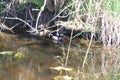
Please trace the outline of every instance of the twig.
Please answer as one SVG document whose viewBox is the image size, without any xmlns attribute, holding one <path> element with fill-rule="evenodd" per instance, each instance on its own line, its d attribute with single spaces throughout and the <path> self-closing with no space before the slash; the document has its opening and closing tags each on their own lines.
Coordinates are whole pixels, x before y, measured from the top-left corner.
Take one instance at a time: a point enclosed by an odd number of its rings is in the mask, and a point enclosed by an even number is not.
<svg viewBox="0 0 120 80">
<path fill-rule="evenodd" d="M 13 32 L 12 29 L 15 27 L 8 28 L 10 27 L 8 27 L 2 23 L 0 23 L 0 26 L 1 30 L 7 30 Z"/>
<path fill-rule="evenodd" d="M 73 26 L 71 33 L 70 39 L 68 47 L 67 56 L 66 57 L 65 66 L 67 66 L 68 61 L 70 53 L 70 48 L 71 46 L 73 33 L 74 28 Z"/>
<path fill-rule="evenodd" d="M 90 48 L 92 42 L 93 36 L 93 32 L 91 35 L 91 38 L 87 49 L 85 57 L 83 63 L 82 68 L 84 68 L 86 61 Z"/>
<path fill-rule="evenodd" d="M 74 1 L 73 3 L 67 6 L 58 13 L 50 22 L 54 21 L 63 11 L 74 4 Z"/>
<path fill-rule="evenodd" d="M 35 28 L 37 31 L 39 19 L 41 15 L 42 11 L 43 12 L 46 5 L 47 0 L 44 0 L 44 4 L 41 8 L 39 13 L 38 14 L 36 24 Z"/>
<path fill-rule="evenodd" d="M 27 25 L 34 31 L 36 32 L 37 30 L 34 28 L 28 23 L 22 19 L 17 17 L 13 18 L 14 17 L 3 17 L 6 19 L 12 19 L 19 20 L 23 22 Z"/>
<path fill-rule="evenodd" d="M 67 15 L 63 15 L 63 16 L 58 15 L 59 18 L 66 18 L 68 16 L 72 14 L 76 14 L 74 13 L 79 12 L 82 10 L 78 10 L 78 11 L 69 12 Z"/>
</svg>

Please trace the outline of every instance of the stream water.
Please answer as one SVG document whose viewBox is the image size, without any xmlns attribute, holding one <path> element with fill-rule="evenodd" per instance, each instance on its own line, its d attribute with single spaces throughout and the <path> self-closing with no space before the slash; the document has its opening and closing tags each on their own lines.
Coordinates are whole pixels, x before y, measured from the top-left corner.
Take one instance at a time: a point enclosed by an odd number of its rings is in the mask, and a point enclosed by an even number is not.
<svg viewBox="0 0 120 80">
<path fill-rule="evenodd" d="M 21 59 L 14 59 L 12 60 L 8 58 L 2 58 L 0 61 L 0 80 L 47 80 L 53 77 L 53 75 L 50 71 L 49 68 L 55 65 L 56 65 L 54 58 L 55 55 L 60 55 L 61 53 L 60 45 L 59 44 L 55 44 L 50 41 L 48 40 L 50 39 L 39 39 L 22 37 L 15 35 L 8 34 L 2 33 L 0 33 L 0 51 L 8 51 L 21 52 L 23 56 Z"/>
<path fill-rule="evenodd" d="M 56 44 L 51 41 L 50 39 L 44 38 L 38 38 L 26 37 L 15 35 L 3 33 L 0 33 L 0 51 L 6 51 L 21 52 L 23 56 L 19 59 L 15 59 L 8 57 L 4 57 L 0 58 L 0 80 L 52 80 L 52 78 L 57 74 L 52 73 L 50 69 L 50 67 L 54 66 L 58 66 L 58 64 L 55 58 L 55 56 L 61 56 L 63 52 L 62 48 L 61 47 L 63 46 L 63 43 Z M 86 42 L 80 42 L 77 40 L 78 41 L 73 41 L 72 44 L 70 51 L 70 56 L 68 65 L 70 65 L 76 69 L 79 67 L 81 67 L 81 68 L 79 68 L 80 71 L 86 73 L 90 73 L 88 74 L 95 75 L 93 76 L 89 76 L 92 78 L 90 79 L 83 79 L 83 74 L 81 73 L 79 74 L 81 75 L 77 76 L 77 72 L 73 73 L 75 74 L 74 76 L 79 77 L 80 78 L 76 80 L 93 80 L 93 77 L 95 76 L 95 79 L 96 78 L 96 74 L 100 74 L 98 75 L 98 78 L 101 77 L 102 73 L 107 71 L 106 69 L 108 68 L 114 71 L 114 68 L 112 67 L 115 67 L 115 69 L 120 69 L 119 64 L 120 66 L 120 62 L 119 58 L 120 54 L 119 54 L 116 56 L 112 55 L 112 58 L 110 55 L 108 52 L 109 51 L 102 51 L 103 48 L 100 48 L 101 45 L 99 45 L 91 46 L 91 48 L 87 57 L 85 67 L 83 70 L 82 67 L 82 65 L 86 51 L 88 47 L 88 43 Z M 69 41 L 66 41 L 64 44 L 64 46 L 65 44 L 67 49 L 68 45 L 67 45 Z M 120 50 L 119 49 L 113 53 L 118 54 Z M 97 79 L 98 80 L 104 80 L 102 77 L 101 79 Z M 88 78 L 88 76 L 86 77 Z M 111 78 L 110 80 L 112 80 Z M 112 66 L 109 66 L 110 65 Z M 85 78 L 85 75 L 84 76 Z"/>
</svg>

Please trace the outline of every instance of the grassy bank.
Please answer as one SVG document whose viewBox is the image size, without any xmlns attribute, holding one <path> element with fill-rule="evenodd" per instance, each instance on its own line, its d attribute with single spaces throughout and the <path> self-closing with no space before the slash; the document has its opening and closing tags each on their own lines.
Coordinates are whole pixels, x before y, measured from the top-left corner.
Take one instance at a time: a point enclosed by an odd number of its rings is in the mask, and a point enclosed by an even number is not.
<svg viewBox="0 0 120 80">
<path fill-rule="evenodd" d="M 56 69 L 57 68 L 59 74 L 56 76 L 55 80 L 60 80 L 57 78 L 62 78 L 62 80 L 71 80 L 69 79 L 78 80 L 119 80 L 120 76 L 120 56 L 119 52 L 120 44 L 120 7 L 119 5 L 120 1 L 118 0 L 72 0 L 68 0 L 65 4 L 60 10 L 52 12 L 54 13 L 54 17 L 47 23 L 49 23 L 57 19 L 59 20 L 52 26 L 47 25 L 49 24 L 43 24 L 45 25 L 41 27 L 45 29 L 45 30 L 55 26 L 63 26 L 68 29 L 71 30 L 70 39 L 67 48 L 63 48 L 63 56 L 57 56 L 56 58 L 60 67 L 52 67 L 52 69 Z M 27 2 L 26 2 L 21 4 L 23 5 L 24 4 L 24 8 L 21 8 L 22 6 L 17 6 L 17 10 L 19 8 L 23 9 L 23 11 L 25 7 L 25 9 L 26 14 L 29 10 L 29 13 L 24 15 L 26 16 L 22 20 L 21 17 L 15 16 L 10 16 L 8 17 L 4 16 L 5 19 L 12 20 L 18 20 L 28 26 L 31 30 L 31 32 L 35 32 L 37 34 L 41 26 L 39 28 L 38 25 L 39 17 L 41 17 L 41 13 L 48 7 L 45 7 L 45 1 L 43 4 L 39 4 L 38 5 L 37 0 L 33 0 L 31 4 L 30 3 L 29 8 L 26 9 Z M 0 3 L 0 7 L 9 13 L 9 10 L 13 15 L 17 14 L 17 11 L 13 5 L 11 9 L 8 8 L 10 7 L 3 5 L 5 4 Z M 75 49 L 71 46 L 74 42 L 73 40 L 79 36 L 83 36 L 86 45 L 82 45 L 81 40 L 75 43 Z M 62 21 L 58 19 L 65 18 L 66 18 L 67 16 L 68 20 L 66 21 Z M 51 30 L 54 32 L 54 31 L 58 32 L 60 28 L 59 27 L 55 30 Z M 78 33 L 73 36 L 73 31 L 78 31 Z M 100 47 L 97 47 L 98 44 L 95 44 L 94 41 L 97 43 L 101 44 Z M 36 24 L 32 24 L 32 20 L 35 20 Z M 13 25 L 10 29 L 17 27 Z M 37 14 L 35 14 L 34 10 L 37 10 Z M 2 14 L 4 11 L 0 10 Z M 31 10 L 31 7 L 32 3 L 34 6 L 33 5 Z M 85 33 L 85 36 L 81 35 Z M 72 69 L 70 68 L 68 67 L 72 67 Z M 49 17 L 48 14 L 47 17 Z"/>
</svg>

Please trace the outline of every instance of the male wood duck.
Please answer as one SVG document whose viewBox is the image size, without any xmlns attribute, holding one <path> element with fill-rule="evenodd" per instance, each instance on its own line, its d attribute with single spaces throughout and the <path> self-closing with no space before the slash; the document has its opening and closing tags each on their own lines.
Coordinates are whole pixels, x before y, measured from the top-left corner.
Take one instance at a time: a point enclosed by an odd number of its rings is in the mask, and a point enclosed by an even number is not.
<svg viewBox="0 0 120 80">
<path fill-rule="evenodd" d="M 51 33 L 49 37 L 53 39 L 53 42 L 58 43 L 64 41 L 66 37 L 65 36 L 64 34 L 59 34 L 56 32 L 52 32 L 54 33 Z"/>
</svg>

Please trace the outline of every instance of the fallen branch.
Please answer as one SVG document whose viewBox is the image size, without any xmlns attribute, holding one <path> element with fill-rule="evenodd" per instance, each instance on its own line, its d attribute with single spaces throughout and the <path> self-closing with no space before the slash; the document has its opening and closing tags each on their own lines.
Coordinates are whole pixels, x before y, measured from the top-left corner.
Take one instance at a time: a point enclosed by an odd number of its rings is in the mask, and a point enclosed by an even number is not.
<svg viewBox="0 0 120 80">
<path fill-rule="evenodd" d="M 24 20 L 20 18 L 16 17 L 15 18 L 11 17 L 4 17 L 4 19 L 11 19 L 18 20 L 24 22 L 27 26 L 28 24 L 28 28 L 29 27 L 34 31 L 29 31 L 32 32 L 38 32 L 38 30 L 34 28 L 28 23 Z"/>
<path fill-rule="evenodd" d="M 44 3 L 40 10 L 40 13 L 39 11 L 38 15 L 35 28 L 37 31 L 39 19 L 41 15 L 42 11 L 43 12 L 46 5 L 47 0 L 44 0 Z"/>
<path fill-rule="evenodd" d="M 7 30 L 13 32 L 12 29 L 15 27 L 12 27 L 10 28 L 5 25 L 6 24 L 0 23 L 0 26 L 1 30 Z"/>
</svg>

